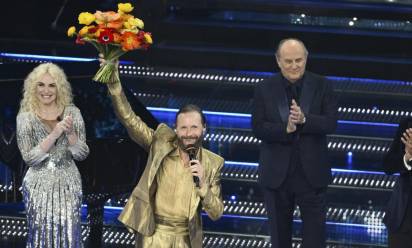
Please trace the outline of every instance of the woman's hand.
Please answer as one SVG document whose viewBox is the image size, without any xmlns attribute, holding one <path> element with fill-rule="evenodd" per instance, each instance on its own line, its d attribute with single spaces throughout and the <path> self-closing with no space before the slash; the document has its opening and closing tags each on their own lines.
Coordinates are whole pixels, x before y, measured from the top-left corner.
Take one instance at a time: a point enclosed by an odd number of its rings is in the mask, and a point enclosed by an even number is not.
<svg viewBox="0 0 412 248">
<path fill-rule="evenodd" d="M 71 115 L 67 116 L 66 116 L 63 121 L 64 121 L 66 129 L 65 128 L 65 132 L 68 136 L 69 135 L 73 133 L 73 119 Z"/>
<path fill-rule="evenodd" d="M 62 121 L 58 122 L 52 131 L 51 134 L 53 138 L 58 139 L 63 133 L 70 134 L 73 132 L 73 120 L 71 116 L 66 116 Z"/>
</svg>

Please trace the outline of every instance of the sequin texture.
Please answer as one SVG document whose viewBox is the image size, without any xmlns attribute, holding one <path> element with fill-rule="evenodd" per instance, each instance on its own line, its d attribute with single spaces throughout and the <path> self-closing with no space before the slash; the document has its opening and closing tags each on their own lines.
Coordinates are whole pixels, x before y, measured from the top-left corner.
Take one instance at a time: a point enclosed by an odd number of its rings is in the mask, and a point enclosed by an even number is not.
<svg viewBox="0 0 412 248">
<path fill-rule="evenodd" d="M 19 113 L 17 117 L 17 139 L 19 148 L 23 158 L 29 168 L 23 180 L 23 199 L 26 207 L 28 230 L 27 248 L 77 248 L 82 247 L 81 234 L 80 212 L 82 199 L 81 178 L 73 159 L 82 160 L 88 156 L 89 149 L 85 142 L 85 129 L 83 120 L 78 108 L 73 105 L 65 107 L 63 116 L 71 115 L 73 119 L 73 127 L 78 137 L 77 143 L 70 146 L 64 133 L 57 141 L 55 145 L 46 153 L 42 151 L 39 145 L 49 133 L 44 123 L 34 114 L 30 112 Z"/>
</svg>

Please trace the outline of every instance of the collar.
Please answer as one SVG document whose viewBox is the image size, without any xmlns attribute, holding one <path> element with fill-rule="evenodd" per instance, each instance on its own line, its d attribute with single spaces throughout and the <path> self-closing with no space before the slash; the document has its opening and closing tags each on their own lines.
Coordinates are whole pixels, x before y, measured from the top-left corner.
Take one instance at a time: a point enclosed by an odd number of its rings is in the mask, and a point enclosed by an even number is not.
<svg viewBox="0 0 412 248">
<path fill-rule="evenodd" d="M 175 139 L 172 144 L 173 148 L 172 152 L 168 155 L 175 157 L 176 156 L 180 156 L 179 151 L 178 145 L 178 141 L 179 140 Z"/>
<path fill-rule="evenodd" d="M 289 81 L 281 74 L 281 77 L 285 88 L 289 87 L 291 85 L 296 85 L 297 88 L 301 88 L 303 84 L 303 82 L 305 78 L 305 73 L 300 79 L 299 78 L 296 82 L 292 83 Z"/>
</svg>

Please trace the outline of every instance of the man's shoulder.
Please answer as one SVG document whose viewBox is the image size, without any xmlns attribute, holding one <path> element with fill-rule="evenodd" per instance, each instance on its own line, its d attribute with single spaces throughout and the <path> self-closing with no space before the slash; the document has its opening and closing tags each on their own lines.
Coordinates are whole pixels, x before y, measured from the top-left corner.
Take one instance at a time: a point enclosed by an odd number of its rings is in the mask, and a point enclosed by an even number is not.
<svg viewBox="0 0 412 248">
<path fill-rule="evenodd" d="M 406 118 L 402 118 L 399 122 L 399 129 L 403 131 L 402 132 L 404 132 L 404 130 L 409 129 L 412 124 L 412 117 L 404 117 Z"/>
<path fill-rule="evenodd" d="M 321 81 L 325 80 L 325 76 L 315 73 L 309 71 L 305 71 L 305 77 L 307 77 L 313 80 L 320 81 Z"/>
<path fill-rule="evenodd" d="M 276 73 L 269 77 L 263 80 L 262 83 L 274 83 L 281 82 L 282 78 L 282 76 L 280 72 L 278 73 Z"/>
<path fill-rule="evenodd" d="M 305 73 L 305 77 L 304 81 L 310 84 L 315 85 L 320 88 L 322 89 L 327 88 L 333 88 L 333 86 L 332 82 L 325 77 L 325 76 L 311 72 L 307 71 Z"/>
<path fill-rule="evenodd" d="M 401 124 L 412 122 L 412 117 L 403 117 L 405 118 L 400 118 L 402 119 L 398 122 Z"/>
<path fill-rule="evenodd" d="M 219 164 L 223 163 L 224 162 L 224 158 L 217 154 L 205 148 L 202 148 L 203 150 L 204 155 L 208 157 L 208 159 L 213 160 L 213 161 L 218 163 Z"/>
<path fill-rule="evenodd" d="M 164 123 L 160 123 L 155 130 L 155 131 L 154 135 L 160 137 L 167 139 L 171 139 L 175 138 L 176 134 L 175 133 L 168 125 Z"/>
<path fill-rule="evenodd" d="M 173 130 L 165 123 L 161 123 L 157 126 L 156 131 L 172 131 L 173 133 Z"/>
<path fill-rule="evenodd" d="M 281 84 L 282 82 L 282 78 L 280 73 L 277 73 L 261 81 L 257 84 L 257 87 L 264 89 L 270 88 L 274 86 L 272 85 Z"/>
</svg>

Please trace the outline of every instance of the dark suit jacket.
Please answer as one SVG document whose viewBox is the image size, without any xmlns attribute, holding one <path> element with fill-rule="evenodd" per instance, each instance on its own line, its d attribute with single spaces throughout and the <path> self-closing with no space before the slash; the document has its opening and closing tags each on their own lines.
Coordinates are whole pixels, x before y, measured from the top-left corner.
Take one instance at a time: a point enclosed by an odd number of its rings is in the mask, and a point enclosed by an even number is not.
<svg viewBox="0 0 412 248">
<path fill-rule="evenodd" d="M 286 129 L 290 108 L 283 79 L 280 73 L 255 86 L 254 107 L 252 117 L 252 123 L 253 131 L 256 137 L 262 140 L 260 148 L 259 169 L 259 181 L 262 186 L 275 189 L 280 186 L 287 176 L 292 150 L 293 141 L 296 137 L 296 134 L 287 134 Z M 335 131 L 337 124 L 337 99 L 333 92 L 332 84 L 323 77 L 309 72 L 305 72 L 300 99 L 300 106 L 306 117 L 306 121 L 299 131 L 299 149 L 302 167 L 309 182 L 315 188 L 327 186 L 331 178 L 330 166 L 327 157 L 327 150 L 326 135 Z"/>
<path fill-rule="evenodd" d="M 400 139 L 403 133 L 407 128 L 412 127 L 412 118 L 402 119 L 399 125 L 398 129 L 389 151 L 383 161 L 383 166 L 386 174 L 400 173 L 400 175 L 395 186 L 392 194 L 387 206 L 386 214 L 384 220 L 389 232 L 393 232 L 398 230 L 402 222 L 405 215 L 407 206 L 412 188 L 412 172 L 407 170 L 404 165 L 403 159 L 405 146 Z"/>
</svg>

